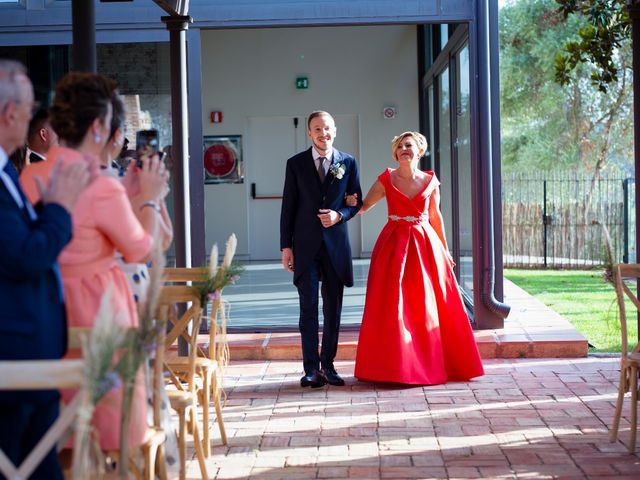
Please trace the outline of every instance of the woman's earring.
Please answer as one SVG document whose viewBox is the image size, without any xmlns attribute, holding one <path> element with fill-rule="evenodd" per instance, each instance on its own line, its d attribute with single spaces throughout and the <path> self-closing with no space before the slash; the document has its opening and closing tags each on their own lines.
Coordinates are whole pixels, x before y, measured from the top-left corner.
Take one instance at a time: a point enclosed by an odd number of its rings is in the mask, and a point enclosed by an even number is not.
<svg viewBox="0 0 640 480">
<path fill-rule="evenodd" d="M 100 143 L 101 139 L 100 135 L 97 132 L 94 137 L 94 140 L 96 144 Z"/>
</svg>

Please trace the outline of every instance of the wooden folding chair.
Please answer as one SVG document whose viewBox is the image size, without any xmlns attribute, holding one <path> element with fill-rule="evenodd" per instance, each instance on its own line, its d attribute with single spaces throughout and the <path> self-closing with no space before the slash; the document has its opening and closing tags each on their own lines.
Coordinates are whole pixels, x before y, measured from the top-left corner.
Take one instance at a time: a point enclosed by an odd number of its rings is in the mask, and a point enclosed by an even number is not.
<svg viewBox="0 0 640 480">
<path fill-rule="evenodd" d="M 83 381 L 84 365 L 82 360 L 35 360 L 33 361 L 0 361 L 0 390 L 48 390 L 66 388 L 80 388 Z M 0 471 L 8 480 L 28 479 L 50 450 L 72 430 L 81 404 L 81 395 L 76 395 L 72 401 L 64 408 L 58 418 L 36 446 L 19 466 L 14 465 L 0 449 Z"/>
<path fill-rule="evenodd" d="M 196 360 L 196 375 L 202 379 L 202 389 L 198 390 L 200 403 L 203 407 L 204 424 L 208 426 L 209 416 L 208 409 L 212 398 L 214 404 L 218 426 L 223 444 L 227 445 L 227 438 L 222 413 L 221 397 L 220 393 L 221 371 L 222 364 L 220 354 L 225 347 L 217 338 L 218 329 L 216 320 L 218 311 L 215 302 L 212 311 L 211 326 L 209 330 L 209 345 L 206 351 L 198 346 L 196 352 L 198 356 Z M 191 301 L 191 308 L 200 308 L 204 312 L 206 306 L 200 306 L 197 290 L 194 286 L 189 286 L 188 283 L 192 282 L 196 284 L 203 279 L 206 274 L 206 268 L 165 268 L 164 273 L 165 281 L 173 284 L 164 286 L 162 296 L 177 302 L 184 302 Z M 188 342 L 191 336 L 186 333 L 186 322 L 179 320 L 167 339 L 168 346 L 181 334 Z M 184 374 L 188 366 L 187 357 L 175 357 L 168 361 L 168 365 L 177 373 Z M 205 456 L 209 457 L 211 452 L 209 428 L 204 428 L 203 436 Z"/>
<path fill-rule="evenodd" d="M 180 464 L 180 479 L 186 479 L 186 448 L 187 420 L 191 428 L 196 455 L 198 460 L 202 478 L 208 479 L 205 461 L 205 455 L 204 448 L 206 444 L 200 437 L 197 415 L 197 411 L 199 392 L 195 382 L 197 353 L 197 334 L 202 318 L 202 313 L 197 296 L 192 287 L 184 286 L 169 286 L 163 287 L 159 300 L 159 306 L 164 307 L 169 307 L 169 316 L 175 313 L 174 304 L 192 301 L 192 306 L 178 319 L 174 319 L 174 325 L 164 345 L 168 348 L 173 342 L 169 339 L 184 335 L 189 341 L 189 355 L 185 357 L 178 357 L 186 362 L 186 367 L 180 379 L 173 360 L 164 360 L 165 367 L 175 388 L 166 390 L 172 407 L 177 413 L 179 420 L 178 437 Z M 203 402 L 203 432 L 209 432 L 208 415 L 209 404 Z M 202 384 L 202 392 L 209 390 L 209 384 Z M 191 322 L 191 334 L 187 333 L 187 326 Z M 174 331 L 184 325 L 184 331 Z M 183 366 L 182 360 L 178 366 Z"/>
<path fill-rule="evenodd" d="M 638 384 L 638 373 L 640 369 L 640 345 L 637 340 L 630 339 L 628 335 L 627 320 L 625 304 L 625 297 L 631 300 L 636 308 L 634 312 L 640 311 L 640 302 L 637 296 L 625 282 L 625 278 L 632 280 L 632 287 L 635 291 L 635 286 L 640 278 L 640 264 L 619 264 L 614 267 L 614 273 L 615 287 L 620 315 L 621 337 L 621 348 L 620 375 L 618 394 L 612 428 L 610 434 L 610 441 L 615 442 L 618 436 L 618 432 L 625 393 L 631 391 L 630 437 L 628 448 L 631 453 L 635 451 L 637 428 Z"/>
<path fill-rule="evenodd" d="M 154 363 L 151 372 L 152 377 L 151 382 L 152 387 L 151 398 L 153 413 L 153 423 L 148 427 L 141 445 L 137 448 L 132 450 L 129 455 L 129 468 L 135 477 L 142 480 L 155 480 L 157 471 L 157 476 L 162 480 L 166 480 L 167 476 L 164 446 L 166 441 L 166 434 L 162 428 L 160 411 L 162 398 L 160 392 L 164 387 L 163 373 L 164 347 L 165 332 L 161 330 L 156 347 Z M 82 339 L 91 337 L 91 327 L 69 327 L 68 343 L 69 349 L 80 349 L 82 345 Z M 142 472 L 138 471 L 135 460 L 138 453 L 142 453 L 144 468 Z M 110 456 L 117 457 L 117 452 L 109 451 Z M 166 311 L 161 312 L 166 316 Z"/>
</svg>

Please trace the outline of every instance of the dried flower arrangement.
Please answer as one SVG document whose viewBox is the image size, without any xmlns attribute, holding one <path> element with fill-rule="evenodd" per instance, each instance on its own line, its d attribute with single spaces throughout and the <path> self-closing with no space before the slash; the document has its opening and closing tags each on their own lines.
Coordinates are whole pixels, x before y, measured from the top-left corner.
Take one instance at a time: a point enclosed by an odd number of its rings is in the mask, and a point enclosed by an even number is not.
<svg viewBox="0 0 640 480">
<path fill-rule="evenodd" d="M 201 304 L 204 308 L 210 300 L 212 317 L 207 319 L 211 329 L 215 329 L 215 345 L 211 346 L 215 351 L 215 356 L 221 371 L 220 378 L 224 378 L 224 367 L 228 364 L 229 354 L 226 332 L 227 306 L 222 297 L 222 291 L 227 285 L 235 283 L 244 270 L 243 266 L 233 261 L 237 246 L 237 239 L 235 234 L 231 234 L 226 243 L 225 252 L 222 263 L 218 265 L 219 256 L 217 244 L 212 245 L 208 267 L 202 281 L 194 285 L 198 290 Z M 219 386 L 224 398 L 224 391 L 221 385 Z M 218 315 L 220 320 L 218 324 Z"/>
<path fill-rule="evenodd" d="M 235 283 L 244 270 L 243 266 L 233 261 L 237 245 L 237 240 L 235 234 L 231 234 L 226 243 L 226 248 L 222 263 L 218 266 L 218 249 L 217 244 L 214 244 L 211 251 L 207 271 L 201 282 L 197 283 L 198 292 L 200 296 L 201 305 L 206 305 L 209 300 L 219 299 L 222 291 L 227 285 Z"/>
<path fill-rule="evenodd" d="M 119 463 L 121 476 L 126 474 L 129 453 L 128 436 L 133 395 L 136 377 L 141 367 L 149 364 L 158 345 L 158 338 L 161 332 L 166 331 L 166 318 L 158 317 L 157 312 L 158 302 L 163 282 L 163 274 L 166 263 L 165 256 L 158 247 L 153 249 L 151 262 L 154 267 L 150 270 L 149 283 L 145 302 L 138 304 L 138 327 L 128 331 L 123 343 L 124 353 L 117 364 L 116 369 L 123 383 L 123 394 L 120 436 L 120 459 Z"/>
<path fill-rule="evenodd" d="M 78 478 L 101 477 L 105 472 L 105 460 L 98 441 L 94 436 L 91 421 L 96 404 L 111 390 L 121 385 L 121 380 L 116 368 L 114 357 L 117 351 L 123 347 L 125 341 L 126 331 L 117 325 L 122 322 L 114 321 L 114 315 L 111 305 L 112 289 L 108 288 L 102 298 L 94 326 L 91 330 L 90 338 L 81 338 L 84 361 L 84 379 L 83 386 L 77 394 L 81 396 L 81 402 L 76 421 L 72 468 L 72 478 Z"/>
</svg>

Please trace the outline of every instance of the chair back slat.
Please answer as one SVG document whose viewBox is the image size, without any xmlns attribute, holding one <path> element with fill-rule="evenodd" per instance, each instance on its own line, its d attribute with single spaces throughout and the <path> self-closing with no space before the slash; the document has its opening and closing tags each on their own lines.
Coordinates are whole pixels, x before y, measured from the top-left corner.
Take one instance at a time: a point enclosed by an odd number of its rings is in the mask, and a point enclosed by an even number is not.
<svg viewBox="0 0 640 480">
<path fill-rule="evenodd" d="M 164 380 L 163 376 L 165 355 L 166 323 L 168 311 L 168 306 L 164 305 L 157 308 L 159 321 L 165 325 L 165 328 L 159 329 L 153 362 L 152 375 L 153 403 L 153 425 L 156 427 L 161 427 L 162 417 L 161 411 L 162 407 L 162 391 L 164 388 Z"/>
<path fill-rule="evenodd" d="M 167 348 L 171 346 L 179 337 L 183 337 L 185 341 L 190 342 L 191 336 L 188 332 L 188 327 L 195 315 L 200 313 L 201 311 L 199 304 L 194 302 L 178 319 L 174 310 L 169 312 L 169 318 L 171 325 L 171 331 L 166 335 L 165 344 Z"/>
<path fill-rule="evenodd" d="M 619 264 L 614 266 L 613 273 L 618 306 L 620 315 L 621 340 L 620 379 L 618 385 L 618 395 L 610 435 L 610 442 L 617 441 L 625 394 L 630 391 L 631 395 L 630 436 L 628 446 L 629 452 L 635 452 L 637 430 L 638 378 L 638 372 L 640 368 L 640 344 L 637 339 L 629 339 L 625 302 L 628 298 L 634 305 L 636 314 L 640 313 L 640 302 L 637 295 L 633 290 L 638 290 L 638 283 L 640 279 L 640 264 Z M 625 284 L 625 280 L 630 280 L 629 285 Z M 630 345 L 634 346 L 630 352 Z"/>
<path fill-rule="evenodd" d="M 619 310 L 621 333 L 621 353 L 623 358 L 628 356 L 631 351 L 638 352 L 640 348 L 640 343 L 635 340 L 630 344 L 625 302 L 625 298 L 629 299 L 635 307 L 636 312 L 640 312 L 640 301 L 637 296 L 625 282 L 625 279 L 633 280 L 634 286 L 640 279 L 640 264 L 619 264 L 614 267 L 614 276 L 618 306 Z"/>
<path fill-rule="evenodd" d="M 188 363 L 188 371 L 187 373 L 186 382 L 190 389 L 191 393 L 195 395 L 195 389 L 196 385 L 194 379 L 195 375 L 197 352 L 198 348 L 197 341 L 197 334 L 199 330 L 201 322 L 203 318 L 202 311 L 194 312 L 192 319 L 192 332 L 190 336 Z"/>
<path fill-rule="evenodd" d="M 176 283 L 197 282 L 201 282 L 207 273 L 207 269 L 204 267 L 176 267 L 172 268 L 164 268 L 164 279 L 166 283 Z"/>
<path fill-rule="evenodd" d="M 184 303 L 193 301 L 197 301 L 199 304 L 199 294 L 197 288 L 189 285 L 164 285 L 162 288 L 159 299 L 159 305 L 168 305 L 174 303 Z"/>
<path fill-rule="evenodd" d="M 0 361 L 0 390 L 42 390 L 68 388 L 78 388 L 83 381 L 84 360 L 29 360 L 27 361 Z"/>
<path fill-rule="evenodd" d="M 203 316 L 203 312 L 200 304 L 199 295 L 196 288 L 188 285 L 165 285 L 162 288 L 159 298 L 159 305 L 168 307 L 168 316 L 171 324 L 172 324 L 170 332 L 166 335 L 165 344 L 165 348 L 169 348 L 176 340 L 180 336 L 186 340 L 189 346 L 189 366 L 187 376 L 187 383 L 190 387 L 194 384 L 193 379 L 195 372 L 195 363 L 196 353 L 198 349 L 197 338 L 200 326 Z M 184 304 L 186 309 L 178 318 L 176 314 L 177 307 Z M 189 324 L 191 324 L 191 333 L 188 332 Z M 170 370 L 166 364 L 165 367 Z"/>
<path fill-rule="evenodd" d="M 0 361 L 0 390 L 48 390 L 64 388 L 78 388 L 83 384 L 84 366 L 84 360 L 29 360 L 27 361 Z M 0 449 L 0 474 L 9 479 L 24 479 L 29 478 L 48 453 L 70 429 L 75 421 L 81 402 L 81 394 L 78 394 L 62 411 L 60 415 L 20 465 L 14 465 Z"/>
<path fill-rule="evenodd" d="M 640 309 L 640 302 L 637 297 L 629 288 L 623 280 L 622 285 L 623 289 L 627 296 L 632 302 L 635 305 L 636 309 Z"/>
</svg>

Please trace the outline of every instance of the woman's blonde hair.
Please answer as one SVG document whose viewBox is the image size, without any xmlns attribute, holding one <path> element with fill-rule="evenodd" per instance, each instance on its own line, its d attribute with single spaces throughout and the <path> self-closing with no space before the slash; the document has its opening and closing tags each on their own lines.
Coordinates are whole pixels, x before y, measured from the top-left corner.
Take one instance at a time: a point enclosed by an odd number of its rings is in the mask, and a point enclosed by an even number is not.
<svg viewBox="0 0 640 480">
<path fill-rule="evenodd" d="M 423 156 L 426 152 L 428 145 L 427 141 L 425 136 L 418 132 L 410 131 L 406 131 L 396 136 L 392 139 L 391 150 L 393 159 L 396 160 L 395 152 L 398 146 L 404 138 L 409 137 L 413 138 L 417 145 L 421 156 Z"/>
</svg>

